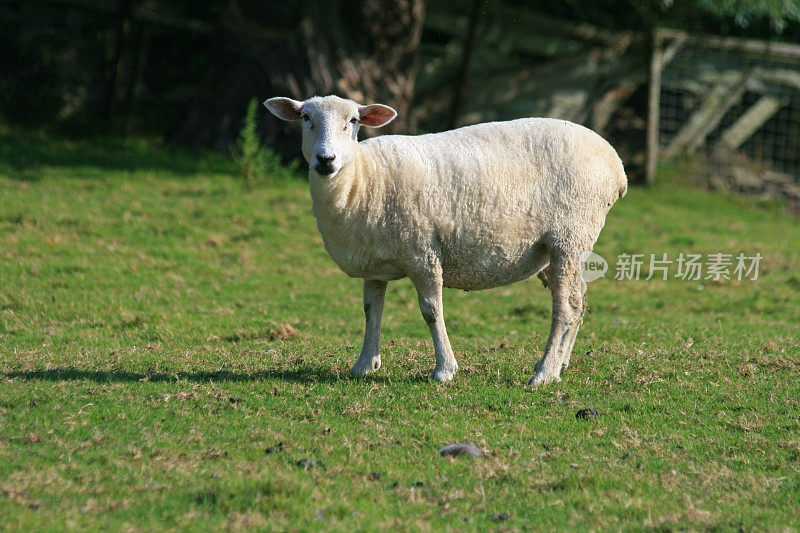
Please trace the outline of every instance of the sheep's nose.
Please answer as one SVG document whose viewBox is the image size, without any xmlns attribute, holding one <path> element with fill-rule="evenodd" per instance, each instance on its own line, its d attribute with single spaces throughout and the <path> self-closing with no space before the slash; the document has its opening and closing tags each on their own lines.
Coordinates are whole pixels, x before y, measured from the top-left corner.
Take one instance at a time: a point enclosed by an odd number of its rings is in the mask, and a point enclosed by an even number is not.
<svg viewBox="0 0 800 533">
<path fill-rule="evenodd" d="M 318 161 L 322 164 L 329 164 L 333 162 L 335 158 L 335 155 L 325 156 L 321 155 L 317 155 L 317 157 Z"/>
</svg>

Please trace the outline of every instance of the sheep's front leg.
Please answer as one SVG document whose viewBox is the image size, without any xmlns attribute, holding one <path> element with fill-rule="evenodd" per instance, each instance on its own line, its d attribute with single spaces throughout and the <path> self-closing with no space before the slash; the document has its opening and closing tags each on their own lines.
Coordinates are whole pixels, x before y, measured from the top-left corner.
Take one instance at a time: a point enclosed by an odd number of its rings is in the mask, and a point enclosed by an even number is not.
<svg viewBox="0 0 800 533">
<path fill-rule="evenodd" d="M 362 375 L 379 369 L 381 365 L 380 350 L 380 333 L 385 294 L 387 282 L 383 281 L 365 279 L 363 285 L 363 296 L 365 317 L 366 323 L 364 341 L 360 356 L 350 371 L 355 374 Z"/>
<path fill-rule="evenodd" d="M 442 291 L 442 285 L 440 280 L 425 280 L 415 282 L 421 312 L 430 330 L 435 350 L 436 365 L 432 377 L 435 381 L 444 382 L 452 380 L 458 368 L 457 363 L 451 348 L 443 316 Z"/>
</svg>

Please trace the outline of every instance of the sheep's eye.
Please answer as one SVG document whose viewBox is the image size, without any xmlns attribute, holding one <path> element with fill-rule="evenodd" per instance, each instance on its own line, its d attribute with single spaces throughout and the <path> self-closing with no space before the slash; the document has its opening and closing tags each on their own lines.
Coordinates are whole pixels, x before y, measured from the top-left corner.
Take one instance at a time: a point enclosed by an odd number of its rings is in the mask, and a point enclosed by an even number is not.
<svg viewBox="0 0 800 533">
<path fill-rule="evenodd" d="M 358 119 L 354 117 L 350 119 L 350 123 L 355 124 L 357 123 Z"/>
<path fill-rule="evenodd" d="M 301 116 L 302 120 L 306 121 L 310 121 L 310 119 L 309 115 L 305 114 Z"/>
</svg>

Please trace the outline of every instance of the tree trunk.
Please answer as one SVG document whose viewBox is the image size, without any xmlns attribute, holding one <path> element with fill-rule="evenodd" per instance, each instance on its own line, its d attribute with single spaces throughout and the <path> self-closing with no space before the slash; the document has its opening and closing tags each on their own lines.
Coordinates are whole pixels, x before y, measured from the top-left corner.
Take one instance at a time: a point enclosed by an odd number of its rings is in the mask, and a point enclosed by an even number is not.
<svg viewBox="0 0 800 533">
<path fill-rule="evenodd" d="M 107 120 L 113 119 L 118 106 L 123 97 L 123 88 L 127 71 L 128 51 L 130 42 L 132 21 L 132 0 L 121 0 L 117 13 L 117 26 L 115 32 L 113 56 L 107 85 L 105 112 Z"/>
<path fill-rule="evenodd" d="M 470 62 L 475 49 L 478 25 L 481 13 L 481 4 L 482 0 L 474 0 L 473 7 L 470 16 L 468 26 L 468 33 L 465 40 L 460 66 L 454 89 L 454 95 L 450 110 L 450 115 L 448 123 L 449 129 L 456 129 L 462 109 L 468 83 Z"/>
<path fill-rule="evenodd" d="M 381 103 L 392 106 L 398 113 L 398 118 L 385 128 L 380 129 L 380 133 L 416 133 L 416 125 L 410 107 L 413 98 L 418 50 L 424 18 L 424 0 L 363 0 L 349 4 L 319 0 L 315 0 L 309 5 L 308 17 L 303 25 L 304 39 L 307 46 L 311 78 L 318 94 L 334 93 L 364 103 Z"/>
</svg>

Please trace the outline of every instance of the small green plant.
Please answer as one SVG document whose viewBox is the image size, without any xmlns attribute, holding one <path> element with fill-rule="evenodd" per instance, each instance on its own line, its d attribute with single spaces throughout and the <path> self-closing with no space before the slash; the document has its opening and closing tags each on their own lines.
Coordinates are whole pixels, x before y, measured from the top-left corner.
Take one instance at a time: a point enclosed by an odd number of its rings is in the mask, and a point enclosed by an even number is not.
<svg viewBox="0 0 800 533">
<path fill-rule="evenodd" d="M 243 180 L 243 184 L 246 189 L 251 189 L 258 184 L 270 181 L 276 181 L 292 177 L 295 173 L 298 165 L 297 161 L 293 161 L 287 166 L 283 165 L 279 156 L 272 150 L 262 145 L 258 134 L 256 116 L 258 108 L 258 103 L 256 99 L 252 99 L 249 103 L 243 126 L 237 140 L 231 148 L 231 154 L 238 167 Z"/>
</svg>

